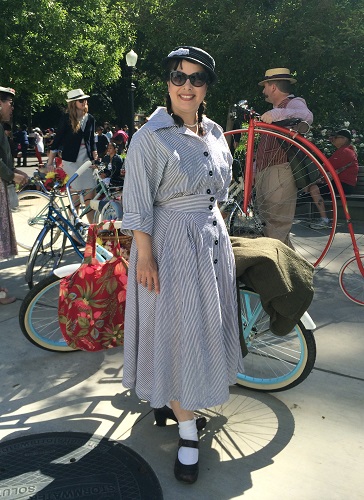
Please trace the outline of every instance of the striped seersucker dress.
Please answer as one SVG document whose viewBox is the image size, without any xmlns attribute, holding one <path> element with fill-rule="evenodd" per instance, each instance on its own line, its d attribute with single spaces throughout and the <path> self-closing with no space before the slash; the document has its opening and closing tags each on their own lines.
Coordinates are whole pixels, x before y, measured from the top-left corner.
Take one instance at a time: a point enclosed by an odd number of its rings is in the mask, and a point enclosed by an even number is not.
<svg viewBox="0 0 364 500">
<path fill-rule="evenodd" d="M 171 400 L 178 400 L 183 408 L 191 410 L 223 404 L 229 397 L 229 385 L 235 383 L 240 349 L 238 335 L 235 280 L 235 262 L 226 228 L 216 203 L 226 198 L 231 176 L 231 156 L 221 128 L 205 117 L 203 123 L 205 135 L 201 138 L 184 127 L 177 127 L 164 108 L 158 108 L 147 123 L 133 136 L 126 160 L 126 174 L 123 199 L 124 209 L 123 230 L 139 230 L 152 235 L 152 245 L 159 272 L 160 294 L 156 295 L 136 282 L 136 266 L 137 252 L 135 242 L 131 249 L 126 308 L 123 386 L 136 389 L 137 396 L 150 402 L 152 407 L 161 407 Z"/>
</svg>

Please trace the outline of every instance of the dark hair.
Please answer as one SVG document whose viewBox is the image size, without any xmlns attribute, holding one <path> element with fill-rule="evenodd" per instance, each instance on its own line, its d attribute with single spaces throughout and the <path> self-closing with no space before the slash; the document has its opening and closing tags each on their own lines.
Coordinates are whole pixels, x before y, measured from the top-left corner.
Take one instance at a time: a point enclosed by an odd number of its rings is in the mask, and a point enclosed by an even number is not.
<svg viewBox="0 0 364 500">
<path fill-rule="evenodd" d="M 172 109 L 172 105 L 170 96 L 167 92 L 166 99 L 166 103 L 167 111 L 172 117 L 177 126 L 180 127 L 184 126 L 184 122 L 182 118 L 174 113 Z M 170 72 L 177 69 L 182 60 L 180 59 L 171 59 L 168 63 L 165 73 L 166 82 L 170 80 Z M 203 135 L 204 133 L 202 125 L 202 120 L 206 105 L 204 100 L 200 105 L 198 109 L 198 135 Z M 209 82 L 207 80 L 207 85 Z"/>
<path fill-rule="evenodd" d="M 1 91 L 0 94 L 0 99 L 1 101 L 5 101 L 10 98 L 14 98 L 14 95 L 13 94 Z"/>
<path fill-rule="evenodd" d="M 283 93 L 292 94 L 293 92 L 293 85 L 287 80 L 271 80 L 273 81 L 269 81 L 268 84 L 275 84 L 279 90 Z"/>
<path fill-rule="evenodd" d="M 119 147 L 118 146 L 115 142 L 111 142 L 111 140 L 108 145 L 108 146 L 111 145 L 113 146 L 115 150 Z"/>
</svg>

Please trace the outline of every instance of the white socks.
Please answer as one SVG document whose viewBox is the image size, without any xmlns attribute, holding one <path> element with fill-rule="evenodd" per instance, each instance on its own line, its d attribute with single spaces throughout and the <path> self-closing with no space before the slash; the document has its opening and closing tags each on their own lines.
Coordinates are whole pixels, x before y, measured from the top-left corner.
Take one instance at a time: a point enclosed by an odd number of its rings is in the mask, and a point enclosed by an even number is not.
<svg viewBox="0 0 364 500">
<path fill-rule="evenodd" d="M 178 423 L 180 438 L 188 440 L 198 441 L 198 437 L 195 418 L 187 421 L 180 422 Z M 191 465 L 197 463 L 198 459 L 198 448 L 190 448 L 181 446 L 178 451 L 178 458 L 180 462 L 184 465 Z"/>
</svg>

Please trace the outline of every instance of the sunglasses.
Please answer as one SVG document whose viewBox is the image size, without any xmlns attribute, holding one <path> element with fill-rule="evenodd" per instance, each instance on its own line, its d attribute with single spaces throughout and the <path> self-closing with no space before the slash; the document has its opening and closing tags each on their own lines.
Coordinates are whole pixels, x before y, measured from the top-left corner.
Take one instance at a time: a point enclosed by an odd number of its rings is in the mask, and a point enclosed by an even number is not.
<svg viewBox="0 0 364 500">
<path fill-rule="evenodd" d="M 188 75 L 180 71 L 172 71 L 170 74 L 170 81 L 176 86 L 181 86 L 185 84 L 188 79 L 193 87 L 201 87 L 206 84 L 209 80 L 209 75 L 205 72 L 196 72 L 192 74 Z"/>
<path fill-rule="evenodd" d="M 82 99 L 80 99 L 76 100 L 80 103 L 82 103 L 88 100 L 85 98 Z"/>
</svg>

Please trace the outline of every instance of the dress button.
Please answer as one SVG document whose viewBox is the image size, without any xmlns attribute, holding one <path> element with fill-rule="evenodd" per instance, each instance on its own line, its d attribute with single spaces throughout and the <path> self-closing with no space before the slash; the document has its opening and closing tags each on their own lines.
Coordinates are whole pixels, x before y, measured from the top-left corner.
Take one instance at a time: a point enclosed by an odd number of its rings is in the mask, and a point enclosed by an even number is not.
<svg viewBox="0 0 364 500">
<path fill-rule="evenodd" d="M 208 152 L 204 152 L 204 156 L 206 157 L 210 154 Z"/>
<path fill-rule="evenodd" d="M 216 226 L 217 225 L 217 221 L 213 221 L 213 225 Z"/>
<path fill-rule="evenodd" d="M 212 203 L 214 201 L 214 197 L 211 197 L 210 200 Z"/>
<path fill-rule="evenodd" d="M 212 210 L 213 208 L 213 206 L 211 205 L 209 205 L 209 209 Z"/>
<path fill-rule="evenodd" d="M 209 171 L 209 175 L 212 176 L 213 174 L 213 172 L 211 171 Z"/>
<path fill-rule="evenodd" d="M 219 259 L 215 259 L 214 262 L 214 264 L 217 264 L 218 260 Z"/>
<path fill-rule="evenodd" d="M 218 240 L 215 240 L 215 245 L 218 245 Z"/>
<path fill-rule="evenodd" d="M 207 189 L 206 193 L 209 194 L 211 193 L 211 190 L 209 189 Z"/>
</svg>

